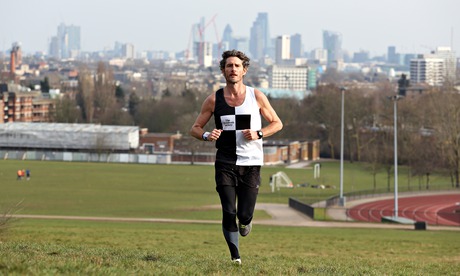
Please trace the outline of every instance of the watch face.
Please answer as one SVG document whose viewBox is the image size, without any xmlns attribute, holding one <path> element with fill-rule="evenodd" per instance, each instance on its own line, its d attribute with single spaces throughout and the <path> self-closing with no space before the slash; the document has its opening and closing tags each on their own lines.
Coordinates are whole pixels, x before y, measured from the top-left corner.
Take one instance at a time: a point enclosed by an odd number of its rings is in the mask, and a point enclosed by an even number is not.
<svg viewBox="0 0 460 276">
<path fill-rule="evenodd" d="M 261 137 L 262 139 L 263 135 L 262 131 L 258 131 L 257 134 L 260 139 Z"/>
</svg>

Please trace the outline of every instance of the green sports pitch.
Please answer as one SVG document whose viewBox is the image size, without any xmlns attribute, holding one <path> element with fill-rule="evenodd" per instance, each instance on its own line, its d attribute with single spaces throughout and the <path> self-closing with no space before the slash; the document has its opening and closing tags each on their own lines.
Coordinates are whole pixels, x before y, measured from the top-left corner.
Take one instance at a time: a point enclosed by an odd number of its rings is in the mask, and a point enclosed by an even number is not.
<svg viewBox="0 0 460 276">
<path fill-rule="evenodd" d="M 0 275 L 78 275 L 82 274 L 105 275 L 302 275 L 457 275 L 460 270 L 458 231 L 429 231 L 374 229 L 345 229 L 268 226 L 256 225 L 250 236 L 241 240 L 242 267 L 232 267 L 219 224 L 145 223 L 20 219 L 11 221 L 0 229 Z M 213 166 L 149 165 L 1 160 L 0 165 L 0 199 L 3 210 L 11 210 L 20 214 L 160 218 L 220 220 L 219 209 L 206 207 L 218 205 L 218 198 L 214 188 Z M 264 167 L 262 171 L 263 182 L 258 202 L 271 202 L 286 203 L 290 196 L 321 200 L 337 194 L 338 189 L 320 189 L 303 188 L 285 189 L 272 193 L 268 183 L 270 175 L 281 170 L 287 173 L 295 184 L 318 181 L 330 185 L 338 182 L 338 164 L 331 162 L 322 165 L 322 179 L 315 180 L 311 169 L 287 169 L 283 167 Z M 368 172 L 355 165 L 347 165 L 348 174 L 345 184 L 347 190 L 366 189 L 372 179 Z M 17 169 L 30 169 L 31 179 L 16 180 Z M 380 186 L 385 187 L 385 175 L 382 173 Z M 256 217 L 262 218 L 268 214 L 257 212 Z M 354 179 L 362 179 L 364 183 L 357 183 Z"/>
</svg>

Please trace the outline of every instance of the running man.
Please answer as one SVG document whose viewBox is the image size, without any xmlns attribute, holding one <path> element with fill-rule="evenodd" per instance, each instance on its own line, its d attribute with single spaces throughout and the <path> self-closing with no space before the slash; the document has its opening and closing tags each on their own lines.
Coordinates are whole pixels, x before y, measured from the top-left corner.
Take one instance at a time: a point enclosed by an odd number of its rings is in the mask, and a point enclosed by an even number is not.
<svg viewBox="0 0 460 276">
<path fill-rule="evenodd" d="M 252 221 L 258 193 L 261 182 L 260 170 L 264 160 L 262 138 L 270 136 L 281 130 L 283 126 L 281 121 L 265 95 L 260 91 L 244 84 L 243 79 L 248 70 L 250 59 L 242 52 L 235 50 L 223 52 L 220 64 L 220 69 L 226 80 L 226 86 L 220 89 L 206 98 L 202 105 L 200 113 L 190 131 L 191 135 L 200 140 L 216 143 L 217 151 L 215 165 L 215 172 L 216 190 L 219 195 L 222 207 L 222 231 L 228 246 L 233 264 L 242 265 L 239 251 L 239 235 L 245 237 L 250 233 L 252 226 Z M 203 130 L 213 115 L 216 127 L 209 131 Z M 263 128 L 261 115 L 269 123 Z"/>
</svg>

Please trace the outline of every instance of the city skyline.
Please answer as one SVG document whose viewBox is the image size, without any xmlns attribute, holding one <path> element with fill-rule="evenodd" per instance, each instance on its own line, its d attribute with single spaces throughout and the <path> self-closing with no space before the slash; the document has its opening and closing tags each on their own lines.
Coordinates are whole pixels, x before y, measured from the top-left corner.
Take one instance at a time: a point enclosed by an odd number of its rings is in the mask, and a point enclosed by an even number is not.
<svg viewBox="0 0 460 276">
<path fill-rule="evenodd" d="M 215 43 L 218 37 L 222 40 L 223 30 L 229 23 L 235 37 L 249 37 L 251 28 L 259 13 L 268 13 L 270 37 L 275 39 L 277 36 L 301 34 L 305 52 L 322 47 L 323 31 L 328 30 L 340 33 L 342 37 L 342 48 L 351 52 L 368 51 L 373 56 L 386 54 L 388 46 L 396 46 L 396 51 L 403 53 L 426 53 L 438 46 L 452 46 L 458 57 L 460 53 L 460 21 L 454 16 L 460 6 L 460 2 L 453 0 L 424 0 L 418 1 L 412 0 L 402 1 L 390 0 L 371 5 L 366 0 L 352 0 L 348 1 L 332 0 L 313 2 L 294 0 L 266 3 L 259 1 L 244 2 L 240 0 L 233 1 L 230 9 L 228 3 L 207 0 L 200 0 L 183 2 L 176 0 L 162 2 L 139 0 L 132 0 L 128 6 L 126 1 L 116 0 L 110 1 L 96 1 L 81 0 L 70 5 L 64 1 L 54 0 L 18 0 L 14 4 L 23 9 L 16 13 L 4 13 L 2 22 L 11 22 L 0 27 L 0 51 L 9 51 L 13 42 L 21 42 L 23 51 L 29 53 L 40 51 L 48 52 L 50 39 L 56 35 L 58 26 L 62 23 L 81 27 L 81 51 L 100 51 L 106 49 L 113 49 L 115 42 L 132 43 L 137 51 L 164 51 L 179 52 L 187 49 L 192 25 L 198 23 L 203 16 L 208 24 L 213 17 L 215 21 L 207 27 L 206 40 Z"/>
</svg>

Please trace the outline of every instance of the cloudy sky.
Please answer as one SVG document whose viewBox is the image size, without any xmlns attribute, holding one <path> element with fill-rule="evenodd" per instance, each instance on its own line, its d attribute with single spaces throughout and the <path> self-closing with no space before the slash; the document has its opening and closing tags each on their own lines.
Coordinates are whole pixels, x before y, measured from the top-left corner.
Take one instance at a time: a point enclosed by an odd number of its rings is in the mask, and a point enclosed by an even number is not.
<svg viewBox="0 0 460 276">
<path fill-rule="evenodd" d="M 367 50 L 372 56 L 385 54 L 388 45 L 395 45 L 399 53 L 425 53 L 437 46 L 452 46 L 460 57 L 460 0 L 281 0 L 235 0 L 231 1 L 211 0 L 66 0 L 12 0 L 1 3 L 2 11 L 0 29 L 0 51 L 7 51 L 15 41 L 21 42 L 24 52 L 46 51 L 51 37 L 56 35 L 59 23 L 81 26 L 82 51 L 95 51 L 113 47 L 115 41 L 134 44 L 136 51 L 150 50 L 181 51 L 187 49 L 192 24 L 199 22 L 200 18 L 204 16 L 206 23 L 215 16 L 214 22 L 220 38 L 226 25 L 230 24 L 236 36 L 249 36 L 250 27 L 260 11 L 269 13 L 270 35 L 273 37 L 284 34 L 301 34 L 305 50 L 322 47 L 322 30 L 329 30 L 341 33 L 343 37 L 343 48 L 352 52 Z M 213 23 L 206 30 L 206 39 L 215 43 L 217 37 Z"/>
</svg>

